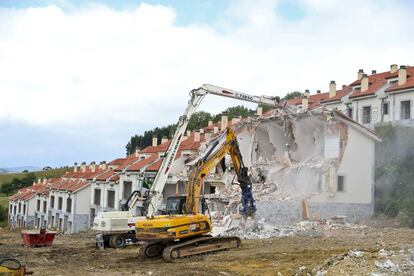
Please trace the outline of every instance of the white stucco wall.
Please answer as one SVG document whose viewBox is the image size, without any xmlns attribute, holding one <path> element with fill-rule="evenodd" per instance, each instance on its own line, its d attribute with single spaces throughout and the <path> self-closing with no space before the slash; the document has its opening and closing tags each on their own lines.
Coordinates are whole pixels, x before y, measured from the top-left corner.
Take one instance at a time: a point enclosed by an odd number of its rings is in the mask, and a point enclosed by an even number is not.
<svg viewBox="0 0 414 276">
<path fill-rule="evenodd" d="M 334 192 L 331 194 L 326 187 L 327 186 L 326 181 L 323 181 L 323 192 L 312 198 L 311 201 L 318 202 L 352 203 L 361 203 L 368 204 L 373 202 L 374 167 L 375 157 L 375 141 L 364 135 L 359 131 L 354 128 L 349 126 L 348 129 L 348 143 L 345 150 L 342 161 L 337 172 L 334 176 Z M 337 178 L 338 174 L 344 176 L 344 192 L 337 191 Z"/>
<path fill-rule="evenodd" d="M 90 200 L 91 188 L 89 184 L 88 186 L 78 191 L 72 195 L 72 210 L 74 210 L 76 215 L 77 214 L 89 214 L 90 208 Z"/>
</svg>

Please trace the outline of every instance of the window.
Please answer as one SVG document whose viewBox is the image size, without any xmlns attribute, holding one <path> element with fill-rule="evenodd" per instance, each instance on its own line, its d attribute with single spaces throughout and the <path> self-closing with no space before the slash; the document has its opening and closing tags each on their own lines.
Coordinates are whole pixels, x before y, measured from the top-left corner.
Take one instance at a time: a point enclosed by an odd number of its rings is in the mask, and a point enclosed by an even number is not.
<svg viewBox="0 0 414 276">
<path fill-rule="evenodd" d="M 337 178 L 337 191 L 339 192 L 343 192 L 344 190 L 344 176 L 340 175 L 338 175 Z"/>
<path fill-rule="evenodd" d="M 51 208 L 55 208 L 54 207 L 55 196 L 51 196 L 51 199 L 50 204 Z"/>
<path fill-rule="evenodd" d="M 367 124 L 371 123 L 371 106 L 367 106 L 363 107 L 363 124 Z"/>
<path fill-rule="evenodd" d="M 128 181 L 124 181 L 123 200 L 124 199 L 126 200 L 130 195 L 132 191 L 132 182 Z"/>
<path fill-rule="evenodd" d="M 384 102 L 383 105 L 383 115 L 388 115 L 389 113 L 389 104 L 388 102 Z"/>
<path fill-rule="evenodd" d="M 101 190 L 99 189 L 95 189 L 94 192 L 94 204 L 98 206 L 100 205 L 101 194 Z"/>
<path fill-rule="evenodd" d="M 12 204 L 9 204 L 9 213 L 10 215 L 14 213 L 13 212 Z"/>
<path fill-rule="evenodd" d="M 115 191 L 108 191 L 108 207 L 110 208 L 114 208 L 115 202 Z"/>
<path fill-rule="evenodd" d="M 216 188 L 215 186 L 210 186 L 210 194 L 215 194 Z"/>
<path fill-rule="evenodd" d="M 347 116 L 350 118 L 352 118 L 353 111 L 352 107 L 349 107 L 347 110 Z"/>
<path fill-rule="evenodd" d="M 401 120 L 411 119 L 410 108 L 410 102 L 409 100 L 407 101 L 401 101 Z"/>
<path fill-rule="evenodd" d="M 43 212 L 46 213 L 47 205 L 47 201 L 43 201 Z"/>
<path fill-rule="evenodd" d="M 39 211 L 40 211 L 40 207 L 41 203 L 39 199 L 37 201 L 37 206 L 36 210 Z"/>
<path fill-rule="evenodd" d="M 66 207 L 66 212 L 69 212 L 69 214 L 72 210 L 72 200 L 71 198 L 67 198 Z"/>
<path fill-rule="evenodd" d="M 63 199 L 64 198 L 60 197 L 58 199 L 58 209 L 61 210 L 62 210 L 63 206 L 62 208 L 63 204 Z"/>
<path fill-rule="evenodd" d="M 23 206 L 23 215 L 27 214 L 26 213 L 27 207 L 25 203 Z"/>
<path fill-rule="evenodd" d="M 19 203 L 18 208 L 18 212 L 20 215 L 21 211 L 21 203 Z"/>
</svg>

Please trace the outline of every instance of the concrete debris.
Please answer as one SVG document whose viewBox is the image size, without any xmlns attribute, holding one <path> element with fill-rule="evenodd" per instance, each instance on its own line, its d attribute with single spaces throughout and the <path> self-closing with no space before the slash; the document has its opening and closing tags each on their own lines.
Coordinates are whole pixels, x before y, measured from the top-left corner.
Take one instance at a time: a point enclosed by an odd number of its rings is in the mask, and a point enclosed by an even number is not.
<svg viewBox="0 0 414 276">
<path fill-rule="evenodd" d="M 375 261 L 375 266 L 380 269 L 383 269 L 388 270 L 392 272 L 401 272 L 401 270 L 399 268 L 398 264 L 394 264 L 390 259 L 388 259 L 384 262 Z"/>
<path fill-rule="evenodd" d="M 362 258 L 364 256 L 364 252 L 363 251 L 355 250 L 351 250 L 350 252 L 349 250 L 348 256 L 356 258 Z"/>
<path fill-rule="evenodd" d="M 392 254 L 388 251 L 384 249 L 382 249 L 378 252 L 378 256 L 382 258 L 388 257 L 388 256 Z"/>
<path fill-rule="evenodd" d="M 341 212 L 336 213 L 332 208 L 320 208 L 320 203 L 332 201 L 337 191 L 336 184 L 336 174 L 348 143 L 348 125 L 336 117 L 333 113 L 323 109 L 287 114 L 278 112 L 261 118 L 247 118 L 234 127 L 236 131 L 245 166 L 250 167 L 250 176 L 253 183 L 253 192 L 257 205 L 258 219 L 265 218 L 267 223 L 260 222 L 253 227 L 244 227 L 245 237 L 260 237 L 279 236 L 287 233 L 279 225 L 293 225 L 302 220 L 318 220 L 340 214 L 331 220 L 334 225 L 341 224 L 347 225 L 346 218 Z M 215 211 L 214 225 L 220 227 L 220 232 L 229 232 L 241 228 L 235 226 L 227 227 L 228 219 L 230 215 L 237 214 L 239 209 L 241 192 L 230 164 L 232 160 L 226 159 L 227 170 L 219 172 L 219 169 L 206 178 L 206 182 L 214 183 L 215 189 L 213 194 L 204 195 L 208 201 L 210 209 Z M 201 148 L 198 157 L 204 156 L 205 151 L 210 148 L 210 143 L 216 137 L 211 137 Z M 290 215 L 285 215 L 284 211 L 269 212 L 269 210 L 276 210 L 279 203 L 284 203 Z"/>
<path fill-rule="evenodd" d="M 213 213 L 213 221 L 216 225 L 212 233 L 213 236 L 237 236 L 243 239 L 265 239 L 269 238 L 293 236 L 293 235 L 302 236 L 311 236 L 315 237 L 322 236 L 322 231 L 341 229 L 361 229 L 367 227 L 363 225 L 355 225 L 347 223 L 344 224 L 340 223 L 334 223 L 330 220 L 312 221 L 302 221 L 292 226 L 277 226 L 267 223 L 263 217 L 259 220 L 254 220 L 248 219 L 246 222 L 241 216 L 229 215 L 220 220 L 218 214 L 220 213 Z M 363 254 L 363 252 L 354 251 L 354 254 L 358 255 Z"/>
</svg>

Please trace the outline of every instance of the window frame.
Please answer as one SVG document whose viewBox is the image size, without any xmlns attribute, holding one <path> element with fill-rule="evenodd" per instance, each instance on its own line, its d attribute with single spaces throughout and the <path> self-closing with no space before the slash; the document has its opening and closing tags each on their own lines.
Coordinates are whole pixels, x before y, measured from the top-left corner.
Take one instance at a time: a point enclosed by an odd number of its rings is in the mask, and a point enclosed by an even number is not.
<svg viewBox="0 0 414 276">
<path fill-rule="evenodd" d="M 365 124 L 371 124 L 372 122 L 372 109 L 370 105 L 368 106 L 363 106 L 362 109 L 362 123 Z M 366 115 L 365 110 L 366 110 L 369 109 L 369 114 L 367 114 Z M 367 117 L 366 116 L 368 115 L 369 120 L 366 120 Z"/>
<path fill-rule="evenodd" d="M 337 183 L 336 187 L 337 192 L 345 192 L 345 176 L 343 175 L 337 175 Z M 341 178 L 341 182 L 340 180 Z"/>
</svg>

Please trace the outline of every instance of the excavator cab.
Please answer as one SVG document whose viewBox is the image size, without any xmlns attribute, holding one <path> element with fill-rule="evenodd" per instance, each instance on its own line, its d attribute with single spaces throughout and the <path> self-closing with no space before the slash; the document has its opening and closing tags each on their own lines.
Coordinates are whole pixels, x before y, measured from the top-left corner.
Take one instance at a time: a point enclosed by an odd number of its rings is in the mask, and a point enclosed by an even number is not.
<svg viewBox="0 0 414 276">
<path fill-rule="evenodd" d="M 185 208 L 186 196 L 175 196 L 173 197 L 168 197 L 166 207 L 166 214 L 168 215 L 172 215 L 185 214 Z"/>
<path fill-rule="evenodd" d="M 184 195 L 180 195 L 182 196 L 176 196 L 168 197 L 167 199 L 165 215 L 180 215 L 189 214 L 186 210 L 186 201 L 187 197 Z M 207 203 L 204 198 L 201 198 L 200 206 L 201 208 L 200 213 L 205 214 L 206 212 L 209 213 L 208 207 Z"/>
</svg>

